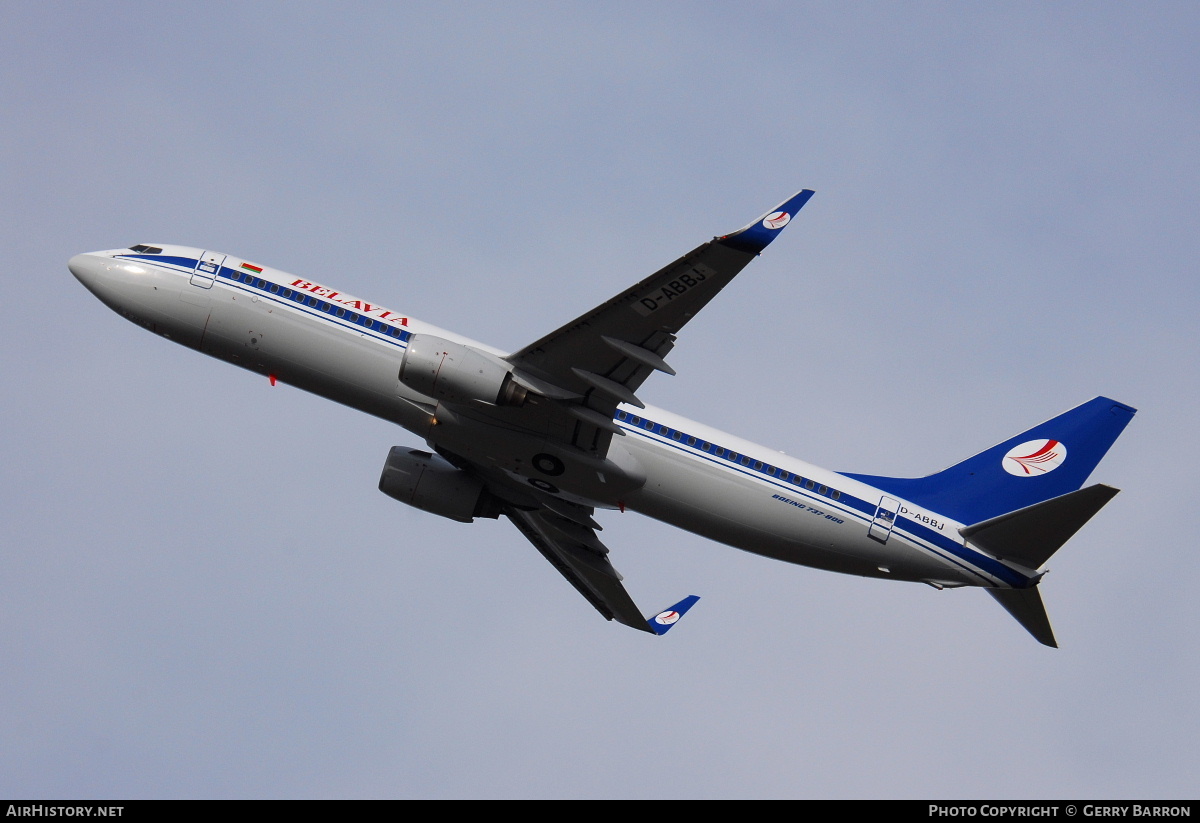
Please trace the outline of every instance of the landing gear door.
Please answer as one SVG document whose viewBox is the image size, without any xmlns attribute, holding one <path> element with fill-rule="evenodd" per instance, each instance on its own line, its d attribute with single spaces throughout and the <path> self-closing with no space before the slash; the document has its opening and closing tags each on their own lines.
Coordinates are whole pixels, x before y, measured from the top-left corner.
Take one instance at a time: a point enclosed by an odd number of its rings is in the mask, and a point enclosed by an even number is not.
<svg viewBox="0 0 1200 823">
<path fill-rule="evenodd" d="M 191 285 L 207 289 L 212 287 L 214 281 L 227 255 L 209 251 L 205 251 L 201 256 L 191 277 Z"/>
<path fill-rule="evenodd" d="M 869 529 L 869 536 L 881 543 L 886 543 L 894 526 L 898 510 L 898 501 L 886 496 L 882 496 Z"/>
</svg>

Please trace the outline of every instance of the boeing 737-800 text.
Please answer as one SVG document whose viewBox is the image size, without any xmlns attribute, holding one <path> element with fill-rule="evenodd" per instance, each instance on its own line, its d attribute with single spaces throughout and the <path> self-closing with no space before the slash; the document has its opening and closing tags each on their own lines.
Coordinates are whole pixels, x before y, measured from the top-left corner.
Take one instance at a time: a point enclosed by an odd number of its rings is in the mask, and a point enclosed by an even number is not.
<svg viewBox="0 0 1200 823">
<path fill-rule="evenodd" d="M 1041 643 L 1057 645 L 1037 588 L 1045 561 L 1118 492 L 1110 486 L 1082 485 L 1135 413 L 1135 409 L 1100 396 L 934 475 L 908 479 L 828 471 L 641 402 L 636 393 L 654 372 L 675 373 L 665 360 L 684 325 L 775 238 L 813 195 L 806 189 L 739 231 L 715 238 L 606 302 L 514 353 L 509 354 L 319 283 L 213 250 L 155 244 L 78 255 L 69 261 L 70 271 L 106 305 L 137 324 L 188 347 L 394 422 L 426 441 L 423 447 L 393 447 L 386 459 L 378 487 L 396 500 L 457 521 L 505 516 L 603 616 L 645 631 L 662 634 L 697 600 L 694 595 L 647 619 L 632 602 L 597 535 L 596 509 L 630 509 L 749 552 L 832 571 L 946 587 L 982 586 Z"/>
</svg>

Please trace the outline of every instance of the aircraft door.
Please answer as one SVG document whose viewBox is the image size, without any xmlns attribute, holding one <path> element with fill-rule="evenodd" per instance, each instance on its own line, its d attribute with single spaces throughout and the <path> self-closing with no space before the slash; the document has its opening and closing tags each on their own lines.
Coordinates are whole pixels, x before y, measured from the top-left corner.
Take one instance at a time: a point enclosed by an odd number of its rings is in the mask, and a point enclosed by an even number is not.
<svg viewBox="0 0 1200 823">
<path fill-rule="evenodd" d="M 869 529 L 869 536 L 881 543 L 886 543 L 895 524 L 895 520 L 898 510 L 898 501 L 886 496 L 882 496 Z"/>
<path fill-rule="evenodd" d="M 192 285 L 207 289 L 211 288 L 216 277 L 227 255 L 206 250 L 201 256 L 191 277 L 190 281 Z"/>
</svg>

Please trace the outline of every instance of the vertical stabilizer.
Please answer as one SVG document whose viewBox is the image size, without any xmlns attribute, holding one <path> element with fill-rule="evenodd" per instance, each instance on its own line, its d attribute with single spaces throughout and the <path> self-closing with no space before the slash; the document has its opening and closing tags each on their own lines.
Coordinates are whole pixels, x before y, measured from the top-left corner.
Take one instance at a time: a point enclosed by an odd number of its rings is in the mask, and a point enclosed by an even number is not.
<svg viewBox="0 0 1200 823">
<path fill-rule="evenodd" d="M 1078 490 L 1133 417 L 1136 409 L 1105 397 L 1097 397 L 938 473 L 922 478 L 896 478 L 857 474 L 845 474 L 898 497 L 919 504 L 963 523 L 976 524 Z"/>
</svg>

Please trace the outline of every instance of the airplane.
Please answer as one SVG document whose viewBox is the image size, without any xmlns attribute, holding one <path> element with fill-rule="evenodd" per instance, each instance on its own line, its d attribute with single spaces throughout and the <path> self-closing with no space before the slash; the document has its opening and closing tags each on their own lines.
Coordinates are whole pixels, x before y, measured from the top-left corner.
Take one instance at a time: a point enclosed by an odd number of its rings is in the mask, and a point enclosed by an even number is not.
<svg viewBox="0 0 1200 823">
<path fill-rule="evenodd" d="M 693 595 L 648 618 L 635 606 L 598 535 L 597 510 L 631 510 L 748 552 L 833 572 L 928 584 L 936 589 L 981 586 L 1041 644 L 1058 647 L 1038 588 L 1046 561 L 1119 491 L 1111 486 L 1083 484 L 1137 410 L 1099 396 L 939 472 L 915 479 L 829 471 L 642 402 L 637 393 L 652 373 L 676 374 L 666 360 L 685 324 L 778 236 L 814 194 L 806 188 L 738 231 L 714 237 L 635 285 L 514 353 L 503 351 L 316 282 L 215 250 L 151 243 L 76 255 L 67 267 L 105 305 L 131 321 L 182 345 L 400 425 L 425 443 L 390 448 L 378 483 L 382 493 L 416 508 L 459 522 L 504 516 L 603 617 L 649 633 L 665 634 L 697 600 Z"/>
</svg>

